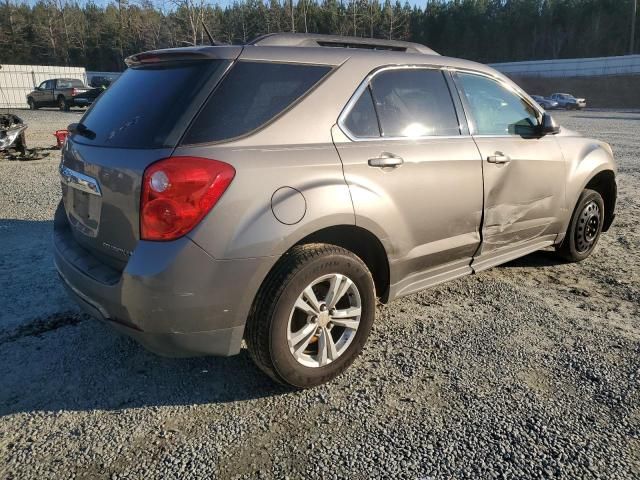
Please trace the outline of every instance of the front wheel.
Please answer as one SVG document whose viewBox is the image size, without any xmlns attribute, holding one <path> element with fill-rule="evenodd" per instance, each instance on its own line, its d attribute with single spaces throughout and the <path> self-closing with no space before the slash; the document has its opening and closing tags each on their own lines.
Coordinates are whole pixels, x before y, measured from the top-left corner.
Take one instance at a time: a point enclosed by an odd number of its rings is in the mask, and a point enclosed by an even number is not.
<svg viewBox="0 0 640 480">
<path fill-rule="evenodd" d="M 29 97 L 31 98 L 28 98 L 28 105 L 30 110 L 35 110 L 38 108 L 33 98 Z"/>
<path fill-rule="evenodd" d="M 278 382 L 299 388 L 308 388 L 330 381 L 344 371 L 360 353 L 370 332 L 375 316 L 375 288 L 371 274 L 363 261 L 351 252 L 336 246 L 324 244 L 298 245 L 282 257 L 259 291 L 248 319 L 245 337 L 251 357 L 258 367 Z"/>
<path fill-rule="evenodd" d="M 572 262 L 578 262 L 587 258 L 594 250 L 602 230 L 605 212 L 603 199 L 597 191 L 585 189 L 581 195 L 578 201 L 570 222 L 568 230 L 562 243 L 557 250 L 559 255 L 566 260 Z"/>
</svg>

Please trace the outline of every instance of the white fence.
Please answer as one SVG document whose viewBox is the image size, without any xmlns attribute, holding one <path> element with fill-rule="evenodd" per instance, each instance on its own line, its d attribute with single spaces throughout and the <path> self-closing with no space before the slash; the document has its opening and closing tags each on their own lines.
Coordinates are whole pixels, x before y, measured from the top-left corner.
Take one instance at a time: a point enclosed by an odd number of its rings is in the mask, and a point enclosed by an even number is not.
<svg viewBox="0 0 640 480">
<path fill-rule="evenodd" d="M 27 107 L 26 95 L 43 81 L 53 78 L 76 78 L 81 80 L 86 83 L 86 73 L 84 68 L 75 67 L 53 66 L 15 65 L 2 64 L 0 70 L 0 106 L 12 108 L 22 108 Z"/>
<path fill-rule="evenodd" d="M 552 60 L 529 61 L 491 64 L 490 66 L 505 74 L 513 74 L 529 76 L 552 77 L 601 76 L 640 74 L 640 55 L 589 58 Z"/>
</svg>

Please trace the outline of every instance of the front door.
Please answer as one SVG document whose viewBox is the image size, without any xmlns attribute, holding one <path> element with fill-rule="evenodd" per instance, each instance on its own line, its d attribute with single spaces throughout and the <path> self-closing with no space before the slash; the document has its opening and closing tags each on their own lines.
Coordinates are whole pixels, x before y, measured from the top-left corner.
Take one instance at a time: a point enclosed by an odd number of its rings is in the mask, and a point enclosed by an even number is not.
<svg viewBox="0 0 640 480">
<path fill-rule="evenodd" d="M 538 126 L 541 119 L 541 112 L 535 108 L 522 96 L 508 85 L 483 75 L 459 72 L 454 77 L 461 88 L 473 135 L 483 160 L 485 198 L 482 247 L 477 253 L 472 266 L 477 271 L 519 256 L 528 251 L 536 250 L 554 242 L 560 229 L 565 205 L 565 162 L 554 135 L 540 136 Z"/>
<path fill-rule="evenodd" d="M 457 117 L 453 99 L 444 73 L 440 69 L 393 67 L 377 71 L 359 88 L 333 131 L 335 144 L 343 163 L 345 178 L 350 188 L 356 216 L 356 223 L 374 233 L 383 241 L 390 259 L 391 297 L 409 293 L 433 284 L 471 272 L 469 264 L 480 243 L 480 226 L 482 210 L 482 166 L 477 147 Z"/>
</svg>

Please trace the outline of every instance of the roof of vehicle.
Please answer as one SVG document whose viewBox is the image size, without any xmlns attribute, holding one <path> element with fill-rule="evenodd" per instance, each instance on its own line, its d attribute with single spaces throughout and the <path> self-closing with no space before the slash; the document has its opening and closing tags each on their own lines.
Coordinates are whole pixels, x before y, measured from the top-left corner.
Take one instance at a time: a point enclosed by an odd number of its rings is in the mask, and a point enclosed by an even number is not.
<svg viewBox="0 0 640 480">
<path fill-rule="evenodd" d="M 235 59 L 240 56 L 245 60 L 304 63 L 322 65 L 339 66 L 348 61 L 354 69 L 357 64 L 369 70 L 379 67 L 395 65 L 405 65 L 447 67 L 462 70 L 478 71 L 503 80 L 512 83 L 505 75 L 486 65 L 463 59 L 442 56 L 426 46 L 410 42 L 314 34 L 283 33 L 261 36 L 244 45 L 205 45 L 149 51 L 130 56 L 126 60 L 127 66 L 134 66 L 162 61 L 185 60 L 192 60 L 200 58 L 223 59 Z"/>
<path fill-rule="evenodd" d="M 308 47 L 325 47 L 391 51 L 410 53 L 418 53 L 432 55 L 437 55 L 437 52 L 424 45 L 412 42 L 358 37 L 317 34 L 285 33 L 273 33 L 260 36 L 247 43 L 248 45 L 271 46 Z"/>
</svg>

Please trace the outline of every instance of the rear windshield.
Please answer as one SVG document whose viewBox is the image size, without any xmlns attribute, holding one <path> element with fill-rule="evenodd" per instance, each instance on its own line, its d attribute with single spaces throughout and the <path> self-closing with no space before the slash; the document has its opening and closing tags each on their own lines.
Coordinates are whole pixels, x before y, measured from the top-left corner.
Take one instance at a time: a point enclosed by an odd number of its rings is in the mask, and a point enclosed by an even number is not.
<svg viewBox="0 0 640 480">
<path fill-rule="evenodd" d="M 105 91 L 80 122 L 96 135 L 75 135 L 74 141 L 92 145 L 125 148 L 151 148 L 174 147 L 192 118 L 196 110 L 202 103 L 222 74 L 230 61 L 224 60 L 199 60 L 195 61 L 129 68 Z"/>
<path fill-rule="evenodd" d="M 81 80 L 75 79 L 59 79 L 57 82 L 57 86 L 59 89 L 72 88 L 83 88 L 84 86 L 83 82 Z"/>
<path fill-rule="evenodd" d="M 230 71 L 211 96 L 183 140 L 183 144 L 194 144 L 220 141 L 244 135 L 264 125 L 289 107 L 313 87 L 332 69 L 328 66 L 240 61 Z"/>
</svg>

